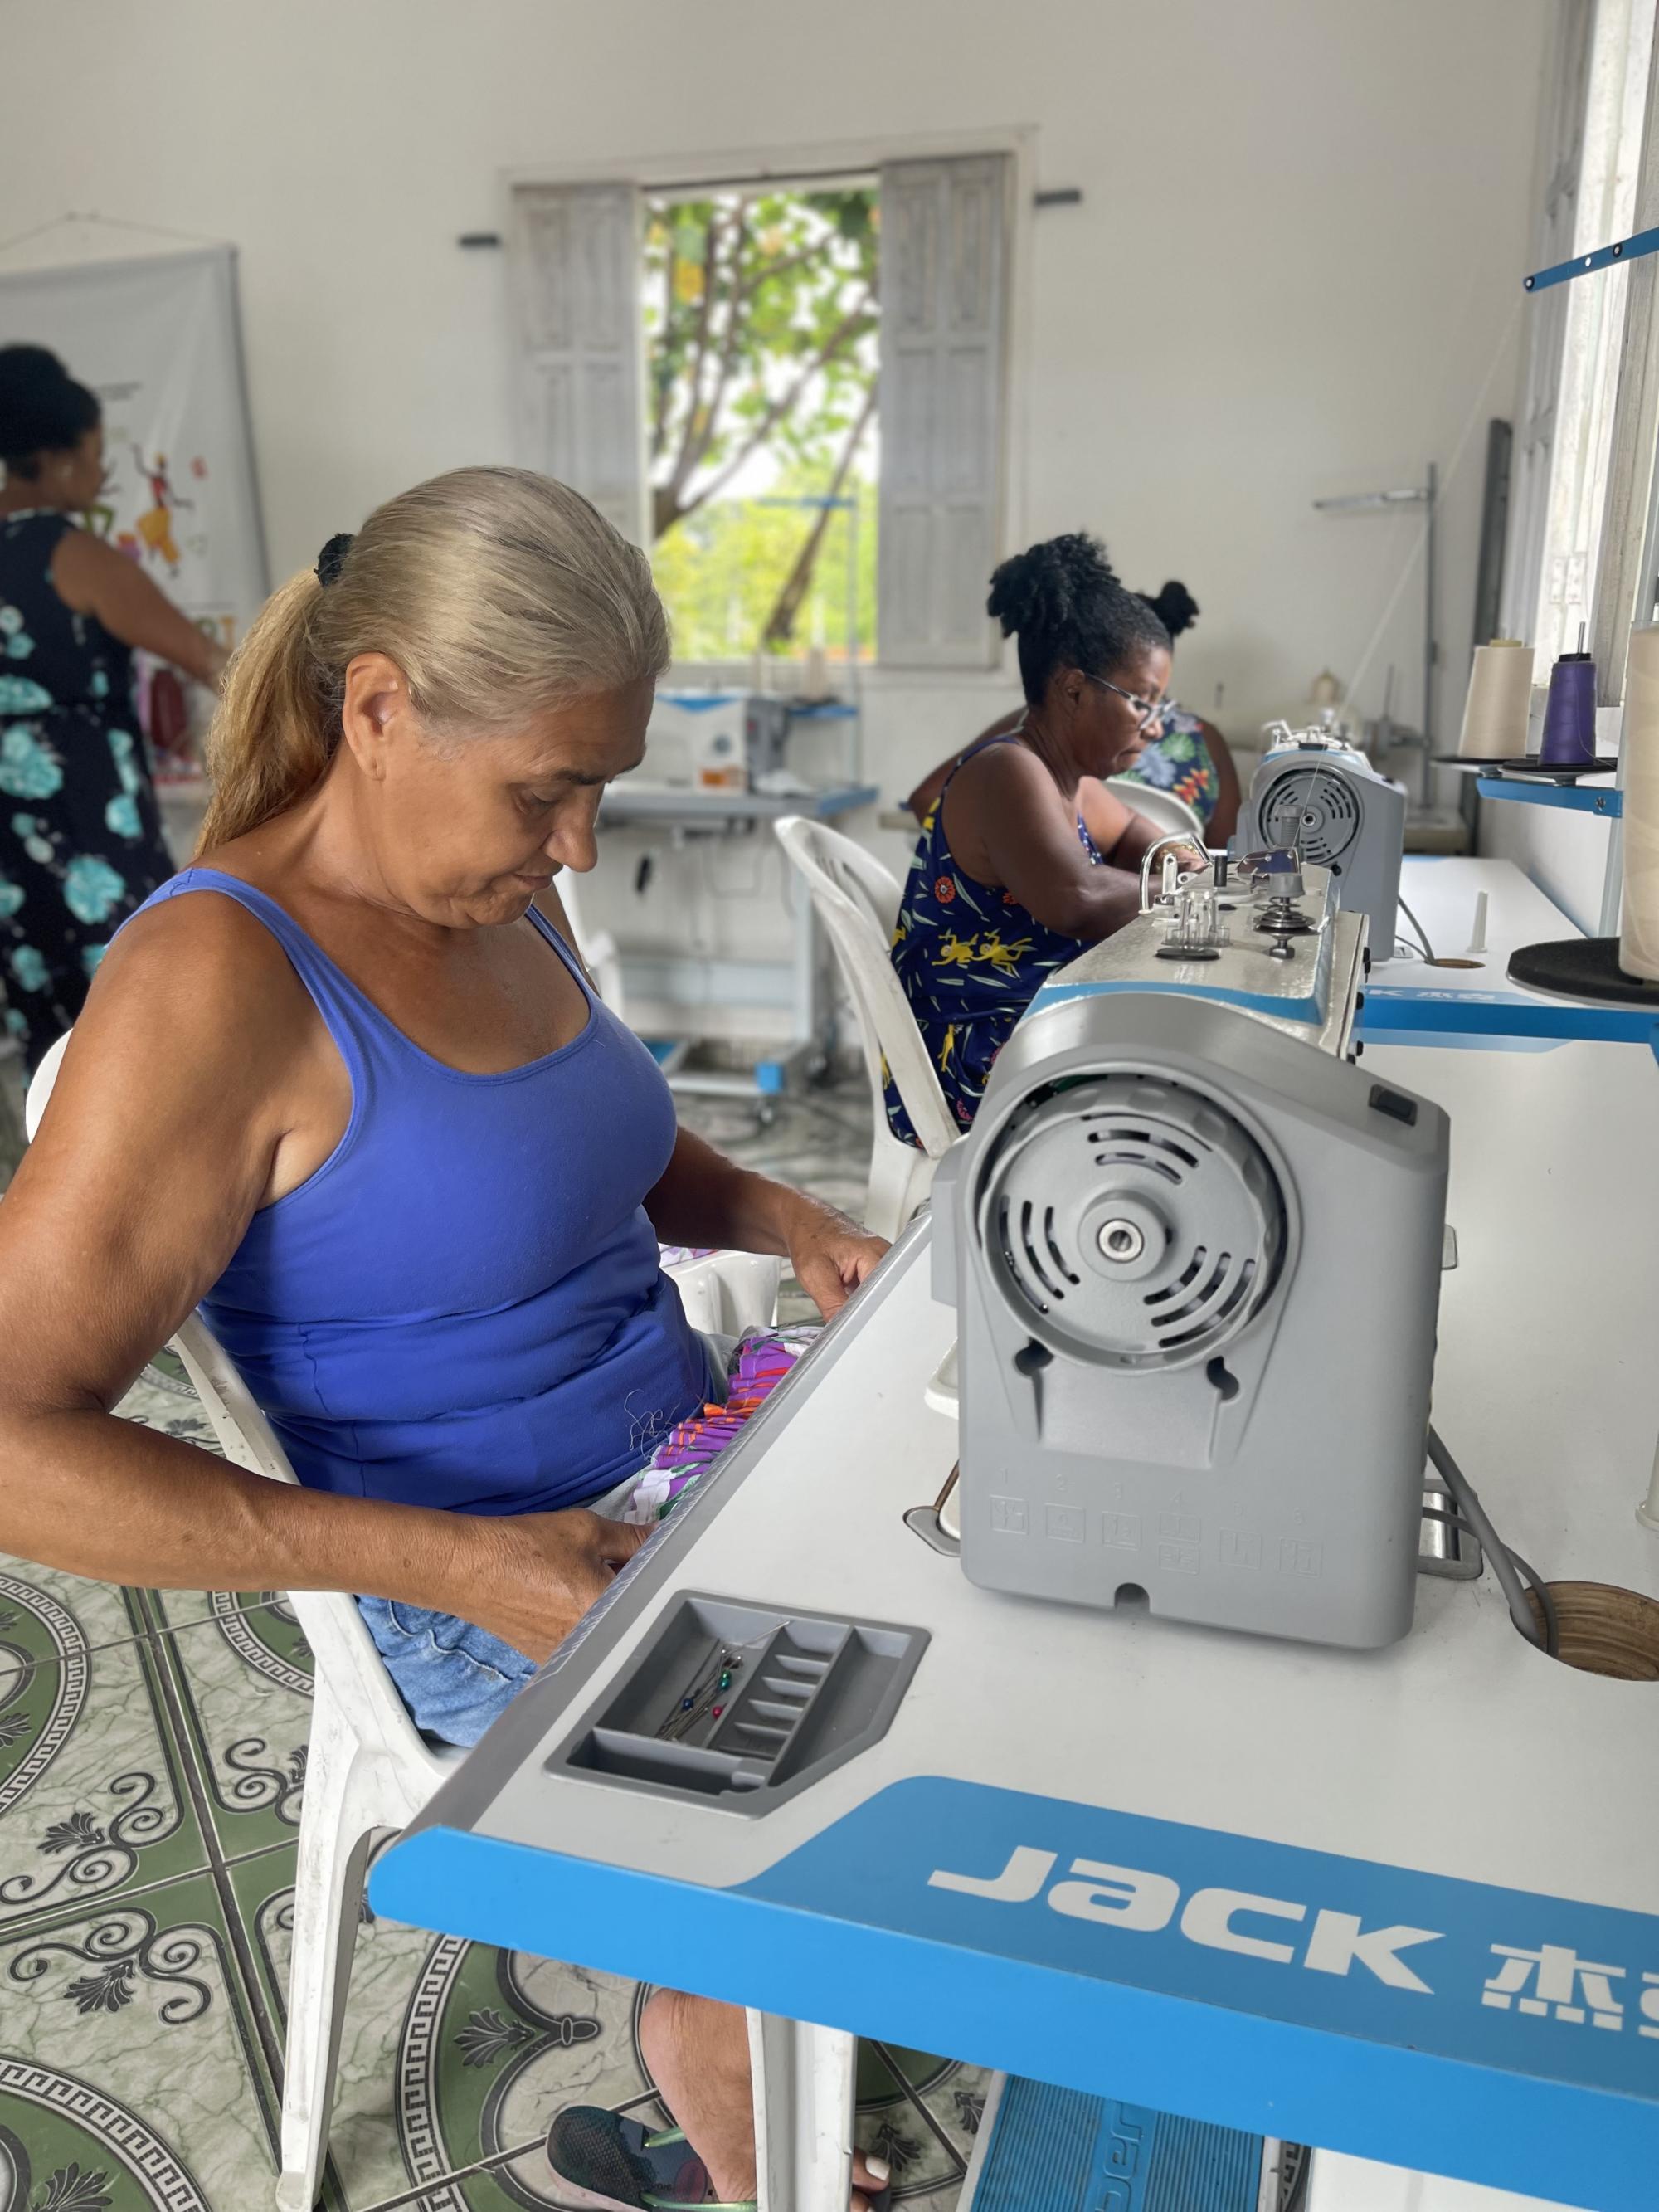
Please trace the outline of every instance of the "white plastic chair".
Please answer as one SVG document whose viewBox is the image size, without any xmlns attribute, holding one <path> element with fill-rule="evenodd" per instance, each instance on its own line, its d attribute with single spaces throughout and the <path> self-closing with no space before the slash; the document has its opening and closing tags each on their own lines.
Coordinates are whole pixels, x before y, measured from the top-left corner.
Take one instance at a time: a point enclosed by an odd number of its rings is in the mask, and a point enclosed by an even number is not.
<svg viewBox="0 0 1659 2212">
<path fill-rule="evenodd" d="M 350 1595 L 294 1590 L 289 1596 L 314 1659 L 313 1706 L 299 1833 L 281 2124 L 282 2168 L 275 2192 L 278 2212 L 310 2212 L 320 2191 L 356 1929 L 368 1859 L 377 1832 L 405 1827 L 465 1754 L 425 1739 L 414 1726 Z M 297 1481 L 285 1453 L 234 1366 L 196 1313 L 172 1339 L 228 1460 L 250 1472 L 286 1483 Z M 669 1264 L 694 1328 L 736 1334 L 774 1319 L 781 1261 L 748 1254 L 710 1253 Z M 69 1041 L 66 1035 L 46 1054 L 28 1089 L 25 1121 L 31 1139 L 40 1124 Z"/>
<path fill-rule="evenodd" d="M 936 1161 L 962 1133 L 949 1110 L 935 1070 L 890 957 L 890 938 L 900 901 L 900 887 L 885 866 L 848 837 L 806 817 L 789 816 L 776 821 L 775 833 L 805 884 L 835 949 L 854 1003 L 872 1098 L 873 1139 L 865 1218 L 872 1231 L 891 1239 L 897 1236 L 928 1194 Z M 923 1149 L 919 1150 L 892 1135 L 883 1103 L 883 1057 Z"/>
<path fill-rule="evenodd" d="M 574 939 L 577 952 L 605 1006 L 625 1021 L 620 949 L 613 934 L 607 931 L 593 932 L 586 927 L 581 909 L 582 899 L 573 872 L 565 868 L 557 877 L 555 886 Z"/>
<path fill-rule="evenodd" d="M 1132 778 L 1120 776 L 1106 779 L 1106 787 L 1115 793 L 1127 806 L 1154 823 L 1161 834 L 1188 835 L 1200 851 L 1206 849 L 1206 833 L 1197 811 L 1176 793 L 1144 784 Z"/>
</svg>

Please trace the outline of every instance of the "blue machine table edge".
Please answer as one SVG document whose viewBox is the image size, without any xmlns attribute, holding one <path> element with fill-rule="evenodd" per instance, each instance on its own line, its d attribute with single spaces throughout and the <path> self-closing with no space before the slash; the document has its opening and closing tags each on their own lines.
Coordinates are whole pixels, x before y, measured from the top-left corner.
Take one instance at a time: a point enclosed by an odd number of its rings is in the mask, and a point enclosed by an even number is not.
<svg viewBox="0 0 1659 2212">
<path fill-rule="evenodd" d="M 1112 1731 L 1080 1740 L 1070 1790 L 1015 1790 L 970 1776 L 940 1718 L 957 1679 L 980 1665 L 986 1636 L 1007 1631 L 1005 1672 L 1019 1673 L 1018 1632 L 1048 1644 L 1025 1662 L 1053 1680 L 1083 1651 L 1109 1663 L 1123 1626 L 976 1590 L 902 1528 L 900 1509 L 931 1484 L 932 1468 L 867 1469 L 847 1503 L 868 1569 L 842 1596 L 878 1619 L 923 1622 L 928 1638 L 898 1717 L 883 1737 L 760 1815 L 718 1801 L 665 1798 L 562 1762 L 671 1603 L 686 1590 L 734 1590 L 734 1560 L 757 1550 L 763 1577 L 800 1547 L 757 1545 L 809 1437 L 882 1393 L 896 1363 L 919 1383 L 943 1337 L 926 1289 L 924 1219 L 746 1431 L 718 1477 L 657 1535 L 373 1873 L 375 1909 L 399 1920 L 908 2044 L 1151 2106 L 1613 2212 L 1648 2212 L 1659 2172 L 1659 1913 L 1593 1903 L 1146 1814 L 1147 1777 L 1100 1753 Z M 1381 1655 L 1286 1654 L 1287 1646 L 1172 1631 L 1132 1662 L 1118 1693 L 1133 1697 L 1148 1663 L 1190 1675 L 1194 1661 L 1282 1684 L 1281 1726 L 1297 1738 L 1297 1676 L 1310 1668 L 1405 1668 L 1413 1642 Z M 901 1462 L 931 1419 L 896 1401 L 886 1408 Z M 828 1577 L 800 1559 L 789 1603 L 821 1603 Z M 1520 1747 L 1498 1736 L 1485 1744 L 1497 1776 Z M 1423 1688 L 1422 1654 L 1389 1702 Z M 864 1520 L 872 1496 L 887 1501 L 879 1526 Z M 1205 1755 L 1196 1717 L 1188 1753 Z"/>
</svg>

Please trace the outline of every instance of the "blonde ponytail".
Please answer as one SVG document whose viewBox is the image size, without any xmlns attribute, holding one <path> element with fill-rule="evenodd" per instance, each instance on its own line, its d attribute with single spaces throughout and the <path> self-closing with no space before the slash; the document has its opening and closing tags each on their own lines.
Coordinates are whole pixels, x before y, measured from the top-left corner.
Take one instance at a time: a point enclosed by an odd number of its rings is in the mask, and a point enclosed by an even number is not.
<svg viewBox="0 0 1659 2212">
<path fill-rule="evenodd" d="M 332 756 L 326 703 L 315 689 L 312 671 L 311 616 L 322 591 L 313 571 L 295 575 L 269 599 L 229 663 L 208 738 L 205 757 L 213 789 L 196 849 L 198 855 L 244 835 L 292 807 L 323 779 Z"/>
<path fill-rule="evenodd" d="M 291 578 L 268 602 L 232 659 L 207 743 L 214 792 L 197 848 L 198 856 L 262 825 L 300 803 L 325 778 L 338 745 L 346 668 L 360 653 L 382 651 L 400 668 L 424 727 L 444 738 L 505 732 L 569 701 L 661 675 L 670 659 L 668 627 L 646 556 L 568 487 L 525 470 L 480 468 L 452 471 L 389 501 L 368 519 L 326 588 L 310 570 Z"/>
</svg>

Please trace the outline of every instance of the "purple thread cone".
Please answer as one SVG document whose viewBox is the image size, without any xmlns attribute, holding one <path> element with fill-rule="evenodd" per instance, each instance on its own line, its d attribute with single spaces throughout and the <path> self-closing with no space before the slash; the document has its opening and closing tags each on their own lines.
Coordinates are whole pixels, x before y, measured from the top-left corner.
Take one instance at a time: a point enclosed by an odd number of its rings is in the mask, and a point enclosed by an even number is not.
<svg viewBox="0 0 1659 2212">
<path fill-rule="evenodd" d="M 1564 654 L 1557 660 L 1552 673 L 1539 758 L 1542 763 L 1558 765 L 1577 765 L 1595 758 L 1595 674 L 1593 660 L 1589 654 Z"/>
</svg>

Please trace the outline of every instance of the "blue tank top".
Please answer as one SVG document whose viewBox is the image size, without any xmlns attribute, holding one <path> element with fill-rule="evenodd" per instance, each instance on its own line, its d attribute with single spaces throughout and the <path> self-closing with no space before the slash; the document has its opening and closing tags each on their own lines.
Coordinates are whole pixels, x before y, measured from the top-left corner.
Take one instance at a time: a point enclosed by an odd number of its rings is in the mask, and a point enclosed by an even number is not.
<svg viewBox="0 0 1659 2212">
<path fill-rule="evenodd" d="M 311 1487 L 486 1515 L 554 1510 L 596 1495 L 641 1464 L 654 1441 L 708 1397 L 707 1357 L 659 1264 L 658 1240 L 641 1202 L 667 1167 L 677 1131 L 672 1097 L 649 1052 L 592 994 L 556 932 L 532 908 L 529 918 L 583 988 L 589 1016 L 580 1035 L 554 1053 L 504 1073 L 465 1073 L 435 1060 L 402 1034 L 273 899 L 211 867 L 189 867 L 154 894 L 146 907 L 201 890 L 222 893 L 256 916 L 278 940 L 320 1013 L 350 1075 L 353 1106 L 339 1146 L 305 1182 L 258 1212 L 201 1310 Z"/>
</svg>

